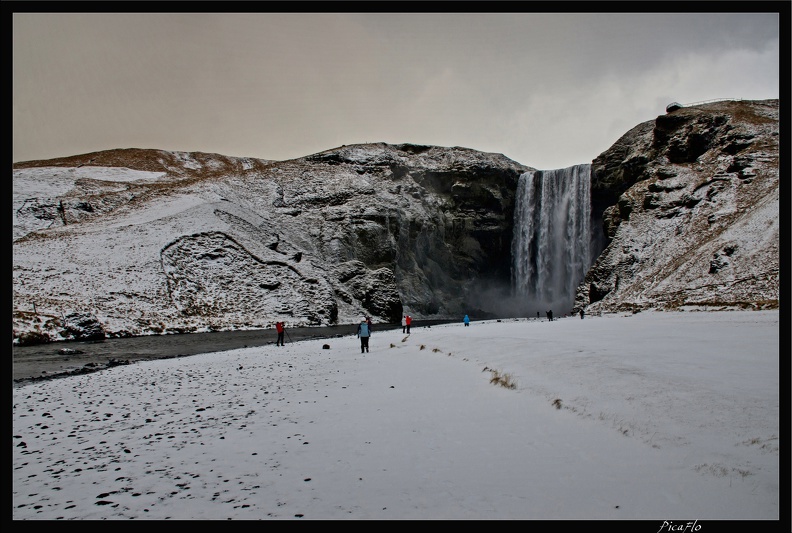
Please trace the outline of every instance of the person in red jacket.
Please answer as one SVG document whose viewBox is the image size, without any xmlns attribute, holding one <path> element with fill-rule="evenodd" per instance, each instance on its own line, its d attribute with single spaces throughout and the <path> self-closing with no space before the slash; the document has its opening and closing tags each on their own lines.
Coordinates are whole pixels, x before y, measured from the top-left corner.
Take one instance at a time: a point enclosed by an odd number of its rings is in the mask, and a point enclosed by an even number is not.
<svg viewBox="0 0 792 533">
<path fill-rule="evenodd" d="M 410 315 L 406 315 L 405 320 L 406 333 L 409 334 L 410 334 L 410 328 L 412 319 Z"/>
<path fill-rule="evenodd" d="M 284 340 L 284 332 L 285 330 L 284 323 L 280 321 L 276 322 L 277 338 L 277 340 L 276 345 L 283 346 L 285 345 Z"/>
</svg>

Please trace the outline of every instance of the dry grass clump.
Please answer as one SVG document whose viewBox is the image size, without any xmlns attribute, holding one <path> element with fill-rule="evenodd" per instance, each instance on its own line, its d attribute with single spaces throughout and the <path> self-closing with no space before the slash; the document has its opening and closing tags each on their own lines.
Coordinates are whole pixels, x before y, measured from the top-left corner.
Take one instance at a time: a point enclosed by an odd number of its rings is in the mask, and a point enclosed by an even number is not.
<svg viewBox="0 0 792 533">
<path fill-rule="evenodd" d="M 502 373 L 498 370 L 492 369 L 485 367 L 483 371 L 489 371 L 492 375 L 490 379 L 490 383 L 501 386 L 508 389 L 517 389 L 517 384 L 512 375 L 507 373 Z"/>
<path fill-rule="evenodd" d="M 51 342 L 49 335 L 39 330 L 37 325 L 37 330 L 21 334 L 18 338 L 18 344 L 21 346 L 35 345 L 48 343 Z"/>
</svg>

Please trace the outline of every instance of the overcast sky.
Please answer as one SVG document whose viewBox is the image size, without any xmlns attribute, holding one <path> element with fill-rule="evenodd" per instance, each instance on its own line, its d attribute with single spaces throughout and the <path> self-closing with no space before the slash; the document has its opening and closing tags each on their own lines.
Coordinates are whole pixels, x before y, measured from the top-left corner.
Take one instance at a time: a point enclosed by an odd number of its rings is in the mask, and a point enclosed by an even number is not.
<svg viewBox="0 0 792 533">
<path fill-rule="evenodd" d="M 542 170 L 590 162 L 634 126 L 664 113 L 668 102 L 691 103 L 720 98 L 779 99 L 779 13 L 744 13 L 568 14 L 534 13 L 401 13 L 379 14 L 355 13 L 139 13 L 13 13 L 13 162 L 52 158 L 117 148 L 142 148 L 220 153 L 224 155 L 279 160 L 304 156 L 345 144 L 380 142 L 459 146 L 503 154 L 516 161 Z"/>
</svg>

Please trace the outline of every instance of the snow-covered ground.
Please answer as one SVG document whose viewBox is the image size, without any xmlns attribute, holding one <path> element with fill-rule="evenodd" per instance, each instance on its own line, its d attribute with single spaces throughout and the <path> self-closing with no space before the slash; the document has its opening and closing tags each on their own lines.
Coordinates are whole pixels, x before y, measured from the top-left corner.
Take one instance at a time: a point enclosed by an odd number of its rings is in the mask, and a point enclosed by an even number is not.
<svg viewBox="0 0 792 533">
<path fill-rule="evenodd" d="M 637 519 L 678 524 L 694 520 L 779 520 L 779 311 L 723 312 L 663 312 L 562 318 L 554 321 L 517 319 L 415 328 L 409 336 L 398 330 L 373 332 L 370 353 L 362 354 L 352 327 L 348 336 L 137 363 L 88 374 L 19 386 L 13 389 L 13 519 Z M 492 383 L 498 377 L 514 389 Z"/>
</svg>

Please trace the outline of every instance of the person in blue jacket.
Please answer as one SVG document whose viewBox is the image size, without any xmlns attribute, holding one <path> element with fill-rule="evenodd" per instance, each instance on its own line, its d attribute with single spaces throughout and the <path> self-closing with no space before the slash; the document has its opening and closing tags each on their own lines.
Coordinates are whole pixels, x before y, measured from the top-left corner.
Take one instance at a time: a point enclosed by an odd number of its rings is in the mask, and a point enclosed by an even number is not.
<svg viewBox="0 0 792 533">
<path fill-rule="evenodd" d="M 369 352 L 369 340 L 371 332 L 369 325 L 365 317 L 358 326 L 357 331 L 357 335 L 361 341 L 361 353 Z"/>
<path fill-rule="evenodd" d="M 464 321 L 464 326 L 467 327 L 469 326 L 470 320 L 469 316 L 467 314 L 464 316 L 463 323 Z"/>
</svg>

